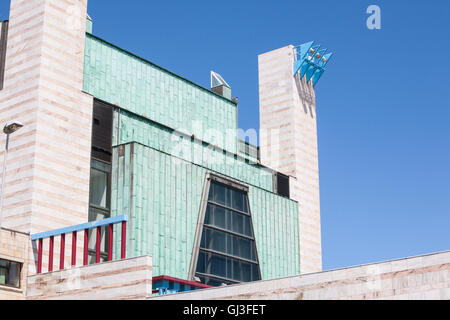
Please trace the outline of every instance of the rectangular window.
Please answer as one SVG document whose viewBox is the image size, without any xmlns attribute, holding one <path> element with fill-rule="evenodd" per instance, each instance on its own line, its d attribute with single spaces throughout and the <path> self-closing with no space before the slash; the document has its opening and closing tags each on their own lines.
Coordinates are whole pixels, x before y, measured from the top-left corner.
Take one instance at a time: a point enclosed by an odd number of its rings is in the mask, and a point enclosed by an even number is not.
<svg viewBox="0 0 450 320">
<path fill-rule="evenodd" d="M 0 285 L 8 286 L 18 288 L 20 288 L 20 276 L 22 264 L 20 263 L 2 259 L 0 259 Z"/>
<path fill-rule="evenodd" d="M 287 176 L 278 172 L 275 174 L 276 192 L 277 194 L 287 198 L 291 197 L 290 196 L 289 176 Z"/>
<path fill-rule="evenodd" d="M 94 98 L 93 114 L 91 164 L 89 210 L 89 222 L 97 221 L 109 218 L 110 216 L 111 175 L 112 147 L 113 106 Z M 89 264 L 95 263 L 96 228 L 89 231 Z M 102 226 L 101 235 L 101 245 L 100 243 L 101 257 L 100 259 L 102 263 L 107 260 L 107 252 L 106 239 L 108 239 L 108 229 Z"/>
<path fill-rule="evenodd" d="M 110 165 L 106 163 L 93 159 L 91 163 L 90 193 L 90 206 L 95 208 L 102 209 L 109 212 L 110 195 L 109 194 L 110 182 L 109 184 L 110 176 Z"/>
<path fill-rule="evenodd" d="M 110 188 L 111 190 L 110 175 L 111 165 L 107 163 L 98 160 L 92 159 L 91 164 L 90 193 L 89 221 L 97 221 L 109 218 L 110 216 Z M 89 265 L 95 262 L 96 229 L 91 229 L 89 232 Z M 106 240 L 108 237 L 108 229 L 103 227 L 101 235 L 101 261 L 107 261 L 107 256 Z"/>
<path fill-rule="evenodd" d="M 111 164 L 112 148 L 113 106 L 103 102 L 96 99 L 94 101 L 93 115 L 92 138 L 92 157 L 103 161 Z"/>
</svg>

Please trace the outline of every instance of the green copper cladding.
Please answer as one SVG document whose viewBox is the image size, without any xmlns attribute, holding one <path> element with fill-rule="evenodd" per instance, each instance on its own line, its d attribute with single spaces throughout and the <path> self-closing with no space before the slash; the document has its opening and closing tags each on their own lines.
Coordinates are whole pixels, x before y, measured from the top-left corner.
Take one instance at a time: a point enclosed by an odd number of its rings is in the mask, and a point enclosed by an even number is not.
<svg viewBox="0 0 450 320">
<path fill-rule="evenodd" d="M 246 161 L 242 158 L 226 152 L 210 145 L 206 145 L 200 141 L 192 141 L 191 137 L 188 137 L 177 134 L 174 131 L 143 118 L 125 111 L 116 109 L 114 113 L 113 132 L 113 145 L 117 145 L 132 142 L 137 142 L 150 147 L 193 163 L 213 171 L 229 176 L 233 178 L 269 191 L 273 191 L 273 171 L 267 168 L 250 161 Z"/>
<path fill-rule="evenodd" d="M 112 216 L 126 213 L 129 217 L 128 228 L 129 239 L 127 256 L 131 257 L 149 254 L 153 256 L 153 275 L 167 275 L 187 280 L 201 201 L 206 175 L 210 170 L 137 143 L 130 143 L 114 147 L 113 158 Z M 295 275 L 300 273 L 298 218 L 298 203 L 249 184 L 249 200 L 262 275 L 262 279 L 268 279 Z M 120 236 L 116 229 L 114 237 L 116 244 L 114 251 L 117 257 L 119 252 Z"/>
<path fill-rule="evenodd" d="M 90 34 L 86 34 L 86 40 L 83 90 L 97 98 L 169 127 L 190 135 L 194 134 L 207 142 L 226 147 L 229 152 L 236 153 L 237 149 L 237 107 L 235 103 L 173 73 L 134 55 Z M 230 143 L 225 143 L 222 138 L 217 142 L 214 138 L 214 132 L 219 132 L 228 137 L 232 135 L 234 139 L 229 139 Z"/>
<path fill-rule="evenodd" d="M 230 100 L 220 96 L 192 82 L 87 33 L 83 90 L 98 99 L 114 104 L 112 165 L 111 188 L 111 216 L 129 215 L 127 256 L 132 257 L 149 254 L 153 256 L 153 274 L 187 279 L 190 265 L 205 179 L 208 173 L 214 173 L 236 181 L 249 187 L 249 199 L 262 277 L 266 279 L 296 275 L 300 273 L 298 202 L 274 194 L 273 171 L 252 161 L 257 159 L 244 149 L 238 151 L 237 126 L 237 105 Z M 114 256 L 119 259 L 120 247 L 120 229 L 114 227 Z"/>
</svg>

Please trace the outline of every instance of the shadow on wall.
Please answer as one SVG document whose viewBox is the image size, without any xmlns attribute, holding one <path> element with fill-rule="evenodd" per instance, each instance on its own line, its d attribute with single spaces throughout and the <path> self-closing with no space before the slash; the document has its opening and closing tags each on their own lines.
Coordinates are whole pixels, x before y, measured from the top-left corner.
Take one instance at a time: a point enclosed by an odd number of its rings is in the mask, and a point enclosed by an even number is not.
<svg viewBox="0 0 450 320">
<path fill-rule="evenodd" d="M 301 102 L 302 103 L 305 114 L 310 114 L 311 118 L 313 118 L 314 120 L 315 114 L 315 93 L 312 84 L 306 82 L 306 76 L 301 79 L 300 79 L 298 74 L 295 78 L 296 86 L 298 95 Z"/>
</svg>

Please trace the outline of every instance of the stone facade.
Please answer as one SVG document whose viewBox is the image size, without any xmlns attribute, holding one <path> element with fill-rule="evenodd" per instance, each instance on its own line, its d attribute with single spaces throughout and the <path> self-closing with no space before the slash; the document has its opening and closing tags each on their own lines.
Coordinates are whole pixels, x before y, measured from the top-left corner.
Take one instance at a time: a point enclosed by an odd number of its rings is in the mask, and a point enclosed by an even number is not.
<svg viewBox="0 0 450 320">
<path fill-rule="evenodd" d="M 92 112 L 92 97 L 82 92 L 87 0 L 11 0 L 4 87 L 0 92 L 0 124 L 16 119 L 25 125 L 22 129 L 11 136 L 5 188 L 2 227 L 29 233 L 35 233 L 82 223 L 88 221 L 88 213 Z M 5 135 L 0 136 L 0 145 L 4 145 Z M 34 265 L 30 265 L 30 272 L 35 272 Z M 59 252 L 59 248 L 55 246 L 55 252 Z M 30 252 L 30 256 L 34 256 L 35 252 Z"/>
<path fill-rule="evenodd" d="M 344 299 L 361 300 L 370 299 L 405 300 L 450 300 L 450 252 L 445 252 L 348 268 L 303 275 L 303 276 L 284 278 L 203 290 L 159 297 L 153 299 L 208 300 L 220 299 L 225 300 L 231 299 L 242 300 L 276 300 L 280 299 L 293 300 L 337 300 Z"/>
<path fill-rule="evenodd" d="M 305 79 L 301 80 L 294 78 L 293 73 L 294 56 L 293 45 L 284 47 L 258 56 L 259 68 L 261 163 L 290 176 L 290 188 L 291 198 L 298 201 L 299 205 L 300 256 L 301 274 L 322 271 L 321 234 L 319 182 L 317 131 L 315 96 L 315 92 L 311 83 L 307 83 Z"/>
<path fill-rule="evenodd" d="M 30 238 L 28 234 L 26 234 L 6 229 L 0 229 L 0 259 L 3 259 L 22 264 L 20 283 L 20 288 L 14 288 L 0 285 L 0 300 L 18 300 L 25 299 L 25 295 L 27 287 L 28 264 L 35 262 L 29 260 L 28 252 L 29 250 Z"/>
<path fill-rule="evenodd" d="M 141 257 L 128 259 L 69 269 L 50 273 L 31 276 L 28 278 L 27 299 L 36 300 L 109 300 L 144 299 L 152 296 L 152 256 L 143 256 Z"/>
</svg>

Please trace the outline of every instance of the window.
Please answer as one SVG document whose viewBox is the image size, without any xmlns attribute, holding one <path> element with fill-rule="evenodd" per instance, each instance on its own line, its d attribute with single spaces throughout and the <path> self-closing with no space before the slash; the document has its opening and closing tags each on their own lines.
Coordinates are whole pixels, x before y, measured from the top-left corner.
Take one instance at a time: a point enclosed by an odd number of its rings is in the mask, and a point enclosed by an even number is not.
<svg viewBox="0 0 450 320">
<path fill-rule="evenodd" d="M 109 206 L 110 204 L 109 193 L 110 165 L 106 163 L 93 159 L 91 162 L 90 194 L 90 206 L 98 209 L 104 211 L 109 214 Z"/>
<path fill-rule="evenodd" d="M 291 197 L 290 196 L 289 176 L 287 176 L 281 173 L 277 172 L 275 175 L 276 190 L 277 194 L 287 198 Z"/>
<path fill-rule="evenodd" d="M 96 221 L 106 219 L 110 217 L 111 174 L 112 150 L 112 134 L 113 112 L 113 106 L 94 98 L 93 114 L 91 164 L 90 182 L 89 215 L 89 221 Z M 89 264 L 95 263 L 96 230 L 92 228 L 89 232 Z M 103 227 L 101 235 L 101 242 L 100 246 L 102 262 L 107 260 L 107 251 L 106 240 L 108 237 L 108 229 Z"/>
<path fill-rule="evenodd" d="M 20 263 L 10 261 L 2 259 L 0 259 L 0 285 L 10 286 L 11 287 L 20 288 L 20 273 L 22 264 Z"/>
<path fill-rule="evenodd" d="M 110 217 L 110 173 L 111 165 L 92 158 L 91 164 L 90 193 L 89 221 L 96 221 L 106 219 Z M 89 230 L 89 264 L 95 263 L 96 228 Z M 106 228 L 102 228 L 101 241 L 101 261 L 107 261 L 107 255 L 106 240 L 108 236 L 108 231 Z"/>
<path fill-rule="evenodd" d="M 195 276 L 200 278 L 203 283 L 213 286 L 261 280 L 252 225 L 251 217 L 249 211 L 247 192 L 229 186 L 213 180 L 210 185 L 208 201 L 206 208 L 197 261 Z"/>
</svg>

